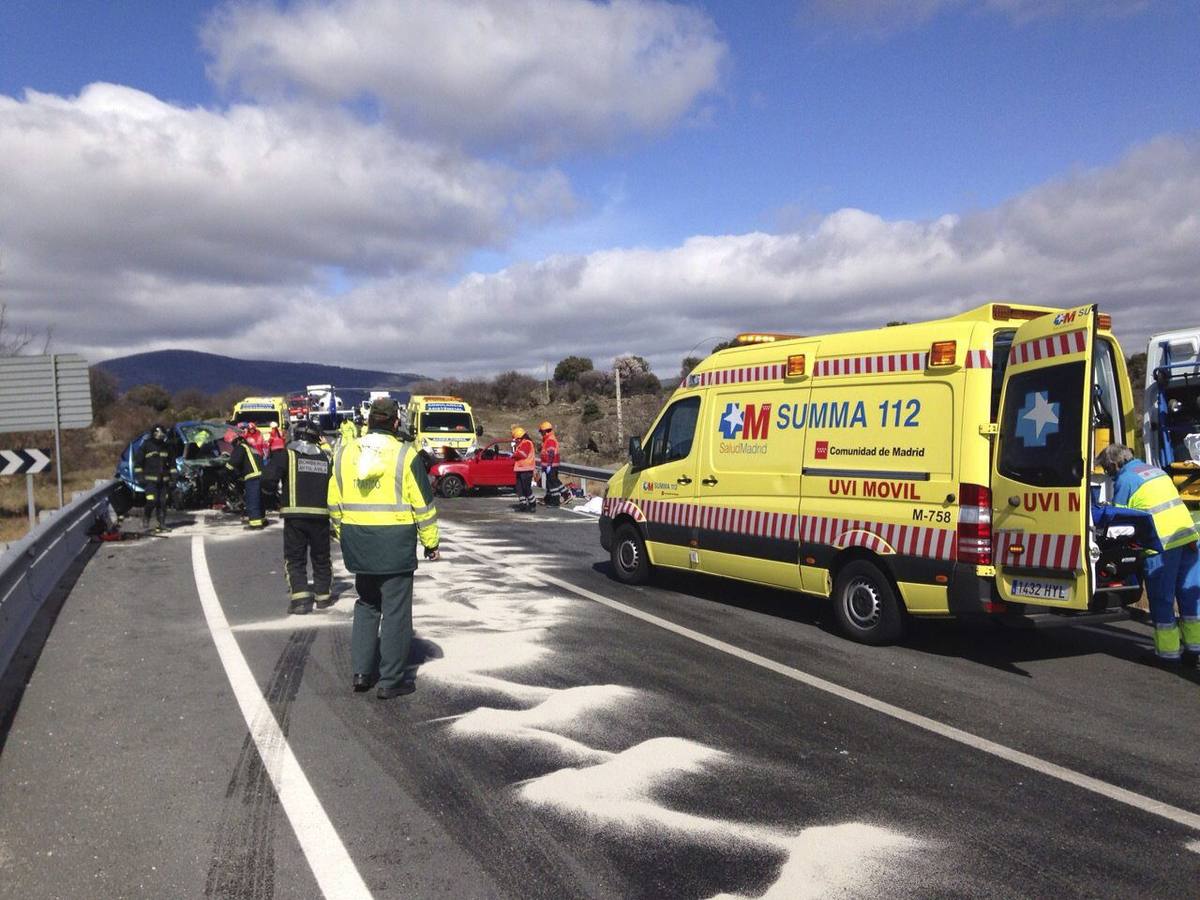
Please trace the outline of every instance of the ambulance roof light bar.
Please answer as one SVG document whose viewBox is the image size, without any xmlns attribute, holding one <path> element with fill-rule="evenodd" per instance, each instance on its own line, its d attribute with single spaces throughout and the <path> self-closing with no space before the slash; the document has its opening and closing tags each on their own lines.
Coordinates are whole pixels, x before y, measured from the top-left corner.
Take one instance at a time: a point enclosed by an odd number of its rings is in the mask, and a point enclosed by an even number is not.
<svg viewBox="0 0 1200 900">
<path fill-rule="evenodd" d="M 782 333 L 765 333 L 750 332 L 746 333 L 739 333 L 734 340 L 737 345 L 744 345 L 766 343 L 803 337 L 803 335 Z"/>
<path fill-rule="evenodd" d="M 1048 314 L 1046 311 L 1014 308 L 1006 304 L 993 304 L 992 311 L 993 317 L 998 320 L 1030 320 L 1042 317 Z"/>
</svg>

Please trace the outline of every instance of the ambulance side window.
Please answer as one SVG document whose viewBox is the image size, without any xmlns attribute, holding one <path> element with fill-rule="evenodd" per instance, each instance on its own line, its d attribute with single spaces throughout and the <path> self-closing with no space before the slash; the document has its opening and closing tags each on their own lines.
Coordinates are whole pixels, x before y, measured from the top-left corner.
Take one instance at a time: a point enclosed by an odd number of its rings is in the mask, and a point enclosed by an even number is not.
<svg viewBox="0 0 1200 900">
<path fill-rule="evenodd" d="M 997 332 L 994 337 L 992 354 L 993 358 L 990 418 L 991 423 L 997 421 L 1002 393 L 1004 377 L 1015 333 L 1015 330 Z"/>
<path fill-rule="evenodd" d="M 1123 419 L 1118 382 L 1115 368 L 1113 347 L 1109 341 L 1101 339 L 1095 342 L 1094 362 L 1092 422 L 1093 426 L 1111 429 L 1113 440 L 1120 440 L 1123 430 Z"/>
<path fill-rule="evenodd" d="M 694 437 L 700 405 L 700 397 L 690 397 L 678 401 L 670 407 L 660 420 L 650 437 L 647 455 L 647 467 L 657 466 L 672 461 L 686 458 L 690 453 Z"/>
</svg>

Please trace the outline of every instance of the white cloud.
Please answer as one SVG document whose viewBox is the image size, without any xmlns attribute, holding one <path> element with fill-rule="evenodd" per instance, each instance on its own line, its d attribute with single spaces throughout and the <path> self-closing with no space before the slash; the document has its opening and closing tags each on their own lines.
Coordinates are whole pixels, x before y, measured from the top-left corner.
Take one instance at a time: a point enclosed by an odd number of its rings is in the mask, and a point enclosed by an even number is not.
<svg viewBox="0 0 1200 900">
<path fill-rule="evenodd" d="M 515 147 L 541 155 L 609 142 L 628 133 L 652 133 L 679 122 L 717 82 L 728 50 L 708 16 L 691 7 L 650 0 L 449 0 L 433 3 L 422 0 L 303 0 L 284 9 L 262 2 L 233 2 L 218 11 L 205 28 L 205 43 L 212 56 L 210 73 L 219 84 L 236 84 L 252 95 L 271 99 L 295 90 L 336 103 L 371 98 L 405 131 L 415 130 L 474 145 Z"/>
<path fill-rule="evenodd" d="M 893 319 L 917 320 L 942 317 L 998 298 L 1063 307 L 1095 302 L 1113 315 L 1128 352 L 1136 351 L 1147 335 L 1195 314 L 1200 270 L 1200 141 L 1162 138 L 1136 150 L 1115 166 L 1079 172 L 1028 192 L 992 210 L 923 222 L 889 221 L 861 210 L 841 209 L 804 233 L 697 236 L 672 249 L 611 249 L 586 255 L 553 257 L 493 274 L 468 276 L 452 287 L 374 282 L 339 299 L 341 327 L 327 331 L 331 355 L 441 374 L 492 372 L 515 366 L 533 368 L 575 352 L 600 361 L 626 351 L 648 356 L 665 375 L 700 337 L 761 329 L 816 333 L 874 327 Z M 351 323 L 374 316 L 382 331 L 365 339 Z M 409 338 L 403 358 L 390 350 L 403 335 Z M 412 316 L 417 307 L 437 314 Z"/>
<path fill-rule="evenodd" d="M 475 248 L 501 246 L 517 226 L 568 210 L 572 202 L 565 178 L 553 170 L 529 176 L 426 144 L 398 139 L 389 128 L 362 124 L 342 112 L 304 108 L 236 106 L 226 111 L 176 107 L 135 89 L 94 83 L 72 99 L 30 92 L 21 100 L 0 96 L 0 170 L 6 174 L 0 197 L 0 248 L 4 253 L 4 293 L 22 320 L 57 322 L 63 335 L 93 326 L 99 343 L 204 338 L 227 333 L 232 322 L 254 320 L 278 308 L 284 297 L 303 295 L 334 273 L 349 281 L 422 272 L 427 277 L 452 270 Z"/>
<path fill-rule="evenodd" d="M 876 37 L 885 37 L 920 25 L 944 12 L 957 10 L 998 15 L 1019 26 L 1046 19 L 1064 17 L 1123 17 L 1141 12 L 1150 5 L 1151 0 L 803 0 L 800 13 L 805 21 L 829 23 Z"/>
<path fill-rule="evenodd" d="M 1194 317 L 1200 272 L 1200 138 L 1168 137 L 1140 147 L 1113 166 L 1072 173 L 989 210 L 922 221 L 887 220 L 866 211 L 843 208 L 796 232 L 697 236 L 670 248 L 619 247 L 514 265 L 494 274 L 446 279 L 465 251 L 500 242 L 529 217 L 564 208 L 570 196 L 558 175 L 532 177 L 397 138 L 390 130 L 295 106 L 275 108 L 183 109 L 126 88 L 93 84 L 76 99 L 30 94 L 23 101 L 0 97 L 0 248 L 4 253 L 0 290 L 18 325 L 54 325 L 58 346 L 98 358 L 152 348 L 186 347 L 245 356 L 281 354 L 294 358 L 450 375 L 537 367 L 576 352 L 604 362 L 622 351 L 645 355 L 666 375 L 700 338 L 756 328 L 817 333 L 935 317 L 1001 297 L 1064 307 L 1094 301 L 1115 315 L 1119 332 L 1134 350 L 1148 333 Z"/>
</svg>

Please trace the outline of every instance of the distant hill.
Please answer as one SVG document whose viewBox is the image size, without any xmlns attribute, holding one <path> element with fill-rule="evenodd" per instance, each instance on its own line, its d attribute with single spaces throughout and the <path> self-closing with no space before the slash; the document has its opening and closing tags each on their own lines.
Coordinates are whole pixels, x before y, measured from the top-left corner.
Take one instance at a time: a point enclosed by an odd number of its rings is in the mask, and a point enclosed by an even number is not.
<svg viewBox="0 0 1200 900">
<path fill-rule="evenodd" d="M 165 350 L 121 357 L 99 363 L 97 367 L 113 375 L 118 381 L 121 392 L 142 384 L 159 384 L 171 393 L 190 388 L 215 394 L 230 386 L 242 385 L 259 390 L 268 395 L 280 395 L 302 390 L 309 384 L 331 384 L 337 387 L 356 387 L 403 388 L 425 377 L 414 373 L 392 373 L 302 362 L 285 362 L 239 359 L 213 354 L 182 350 Z"/>
</svg>

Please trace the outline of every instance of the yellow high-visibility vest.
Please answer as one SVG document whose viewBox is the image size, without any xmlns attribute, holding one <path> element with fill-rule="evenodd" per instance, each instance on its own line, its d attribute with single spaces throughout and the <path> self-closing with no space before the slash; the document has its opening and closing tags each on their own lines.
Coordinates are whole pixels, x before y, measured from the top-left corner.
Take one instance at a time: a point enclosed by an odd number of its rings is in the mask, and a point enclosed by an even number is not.
<svg viewBox="0 0 1200 900">
<path fill-rule="evenodd" d="M 416 568 L 416 546 L 419 541 L 424 547 L 437 547 L 439 538 L 436 507 L 423 463 L 412 446 L 387 433 L 374 431 L 364 437 L 343 445 L 335 456 L 333 476 L 330 480 L 328 495 L 329 512 L 335 526 L 339 526 L 344 560 L 349 571 L 368 573 L 410 572 Z"/>
</svg>

